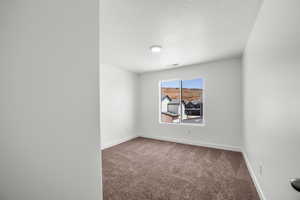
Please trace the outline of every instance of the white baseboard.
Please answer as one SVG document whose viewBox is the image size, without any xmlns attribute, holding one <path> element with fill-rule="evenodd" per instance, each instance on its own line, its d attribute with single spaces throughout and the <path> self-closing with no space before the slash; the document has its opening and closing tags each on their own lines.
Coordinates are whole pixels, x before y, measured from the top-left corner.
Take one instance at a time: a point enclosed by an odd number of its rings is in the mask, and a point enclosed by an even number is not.
<svg viewBox="0 0 300 200">
<path fill-rule="evenodd" d="M 232 151 L 241 152 L 241 147 L 235 146 L 223 145 L 211 143 L 203 142 L 199 141 L 195 141 L 184 139 L 171 138 L 167 137 L 154 136 L 142 135 L 138 135 L 141 137 L 147 138 L 160 140 L 165 141 L 174 142 L 184 144 L 199 146 L 211 148 L 226 150 Z"/>
<path fill-rule="evenodd" d="M 101 142 L 101 149 L 103 150 L 107 148 L 110 148 L 111 147 L 122 143 L 133 139 L 139 136 L 135 135 L 132 135 L 134 136 L 130 136 L 122 138 L 106 144 L 102 144 Z"/>
<path fill-rule="evenodd" d="M 258 179 L 255 174 L 254 170 L 252 166 L 245 150 L 243 150 L 242 153 L 247 166 L 248 170 L 253 181 L 257 191 L 261 200 L 266 200 L 266 198 L 260 185 Z"/>
</svg>

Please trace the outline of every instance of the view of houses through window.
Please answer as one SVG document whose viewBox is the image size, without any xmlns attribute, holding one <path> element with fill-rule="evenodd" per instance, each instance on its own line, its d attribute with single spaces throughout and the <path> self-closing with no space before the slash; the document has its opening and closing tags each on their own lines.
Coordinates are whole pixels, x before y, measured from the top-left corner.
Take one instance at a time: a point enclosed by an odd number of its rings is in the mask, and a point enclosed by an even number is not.
<svg viewBox="0 0 300 200">
<path fill-rule="evenodd" d="M 160 82 L 161 102 L 161 119 L 160 117 L 162 123 L 173 123 L 196 124 L 203 124 L 203 78 L 196 78 L 198 79 L 186 80 L 182 80 L 162 81 Z"/>
</svg>

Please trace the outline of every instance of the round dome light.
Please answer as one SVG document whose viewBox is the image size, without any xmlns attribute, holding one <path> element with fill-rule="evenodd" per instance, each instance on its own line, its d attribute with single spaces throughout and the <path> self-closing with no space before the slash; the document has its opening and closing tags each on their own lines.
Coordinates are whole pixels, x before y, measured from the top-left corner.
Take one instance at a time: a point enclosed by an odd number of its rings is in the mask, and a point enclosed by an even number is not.
<svg viewBox="0 0 300 200">
<path fill-rule="evenodd" d="M 154 45 L 150 47 L 151 52 L 156 53 L 161 52 L 162 48 L 162 47 L 158 45 Z"/>
</svg>

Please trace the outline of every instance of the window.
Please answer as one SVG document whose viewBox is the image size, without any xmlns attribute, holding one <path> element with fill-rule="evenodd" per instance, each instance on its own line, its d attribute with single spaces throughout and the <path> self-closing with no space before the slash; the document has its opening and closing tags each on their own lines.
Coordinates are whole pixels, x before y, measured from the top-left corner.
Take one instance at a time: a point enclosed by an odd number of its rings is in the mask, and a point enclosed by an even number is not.
<svg viewBox="0 0 300 200">
<path fill-rule="evenodd" d="M 196 78 L 198 79 L 186 80 L 178 80 L 164 81 L 160 81 L 160 123 L 181 124 L 193 124 L 202 125 L 204 124 L 203 111 L 203 89 L 204 82 L 202 78 Z"/>
</svg>

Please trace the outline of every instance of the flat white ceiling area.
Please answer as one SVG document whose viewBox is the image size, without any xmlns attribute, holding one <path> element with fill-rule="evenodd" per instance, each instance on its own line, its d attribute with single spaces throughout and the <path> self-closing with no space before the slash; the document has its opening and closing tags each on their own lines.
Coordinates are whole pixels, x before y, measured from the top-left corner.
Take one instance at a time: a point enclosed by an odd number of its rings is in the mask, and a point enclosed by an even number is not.
<svg viewBox="0 0 300 200">
<path fill-rule="evenodd" d="M 181 66 L 204 62 L 236 55 L 242 54 L 255 20 L 261 1 L 262 0 L 100 0 L 100 62 L 104 64 L 110 64 L 123 68 L 127 70 L 141 73 L 156 70 L 162 70 L 179 66 L 172 66 L 177 63 Z M 152 53 L 149 48 L 151 45 L 161 45 L 163 48 L 160 53 Z"/>
</svg>

